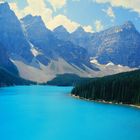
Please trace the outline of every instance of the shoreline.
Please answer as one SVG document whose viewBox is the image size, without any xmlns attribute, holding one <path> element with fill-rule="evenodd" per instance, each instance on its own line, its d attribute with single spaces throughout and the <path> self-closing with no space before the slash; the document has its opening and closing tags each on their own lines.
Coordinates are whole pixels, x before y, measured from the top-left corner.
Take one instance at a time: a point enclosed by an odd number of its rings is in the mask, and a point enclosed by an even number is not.
<svg viewBox="0 0 140 140">
<path fill-rule="evenodd" d="M 116 105 L 120 105 L 124 106 L 131 107 L 135 108 L 140 109 L 140 106 L 139 105 L 127 104 L 119 103 L 115 103 L 110 101 L 98 100 L 94 100 L 88 99 L 78 96 L 70 94 L 71 97 L 76 98 L 82 100 L 93 102 L 98 103 L 109 104 L 114 105 L 112 104 Z"/>
</svg>

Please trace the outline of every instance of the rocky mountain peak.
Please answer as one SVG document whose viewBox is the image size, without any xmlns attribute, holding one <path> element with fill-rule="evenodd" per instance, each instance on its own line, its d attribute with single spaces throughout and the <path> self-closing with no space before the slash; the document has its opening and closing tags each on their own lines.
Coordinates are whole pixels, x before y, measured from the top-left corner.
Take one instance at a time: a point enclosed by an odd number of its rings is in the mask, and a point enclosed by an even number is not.
<svg viewBox="0 0 140 140">
<path fill-rule="evenodd" d="M 72 33 L 80 33 L 78 34 L 82 33 L 85 33 L 85 30 L 80 26 Z"/>
<path fill-rule="evenodd" d="M 61 25 L 57 27 L 52 31 L 62 33 L 67 32 L 68 33 L 67 29 L 62 25 Z"/>
<path fill-rule="evenodd" d="M 35 34 L 39 36 L 42 34 L 48 34 L 49 35 L 53 33 L 46 27 L 46 26 L 41 16 L 37 16 L 27 15 L 27 16 L 21 19 L 21 21 L 22 21 L 24 26 L 26 29 L 27 30 L 34 30 Z M 39 30 L 38 31 L 38 32 L 35 31 Z"/>
<path fill-rule="evenodd" d="M 39 24 L 39 23 L 44 25 L 44 23 L 41 17 L 42 16 L 33 16 L 30 14 L 21 19 L 21 21 L 23 21 L 25 25 L 28 24 Z"/>
<path fill-rule="evenodd" d="M 136 29 L 134 25 L 131 21 L 127 21 L 122 25 L 122 29 L 123 28 L 130 30 L 136 30 Z"/>
<path fill-rule="evenodd" d="M 5 11 L 10 10 L 10 7 L 8 3 L 6 2 L 2 2 L 4 3 L 0 3 L 0 12 L 7 12 Z"/>
</svg>

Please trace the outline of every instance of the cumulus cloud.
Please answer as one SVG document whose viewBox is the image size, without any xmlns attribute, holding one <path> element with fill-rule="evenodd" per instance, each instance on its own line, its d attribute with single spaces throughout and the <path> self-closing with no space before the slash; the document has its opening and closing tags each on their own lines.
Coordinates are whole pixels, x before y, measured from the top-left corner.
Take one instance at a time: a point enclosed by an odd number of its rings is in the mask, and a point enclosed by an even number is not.
<svg viewBox="0 0 140 140">
<path fill-rule="evenodd" d="M 91 26 L 87 25 L 89 26 L 83 26 L 78 23 L 71 20 L 67 17 L 63 15 L 60 14 L 55 16 L 54 18 L 53 15 L 53 11 L 49 8 L 47 6 L 45 2 L 45 0 L 33 1 L 35 0 L 27 0 L 27 4 L 28 4 L 24 9 L 20 10 L 19 9 L 16 3 L 14 2 L 10 3 L 10 6 L 13 11 L 14 9 L 14 11 L 19 18 L 21 18 L 25 16 L 25 15 L 32 14 L 33 16 L 37 15 L 41 16 L 47 28 L 50 28 L 48 29 L 52 30 L 57 27 L 61 25 L 62 25 L 70 32 L 72 32 L 80 26 L 82 26 L 83 27 L 85 31 L 90 32 L 92 32 L 93 31 Z"/>
<path fill-rule="evenodd" d="M 140 0 L 94 0 L 98 3 L 109 3 L 114 7 L 121 7 L 133 10 L 134 11 L 140 13 Z"/>
<path fill-rule="evenodd" d="M 30 14 L 34 15 L 32 16 L 38 15 L 42 17 L 42 18 L 46 25 L 48 23 L 46 22 L 52 19 L 52 13 L 53 13 L 51 9 L 47 7 L 46 2 L 45 4 L 45 0 L 33 1 L 35 0 L 27 0 L 28 6 L 23 9 L 25 10 L 23 10 L 25 14 L 25 15 Z"/>
<path fill-rule="evenodd" d="M 94 32 L 93 28 L 91 27 L 93 26 L 88 25 L 87 26 L 83 26 L 83 29 L 87 32 Z"/>
<path fill-rule="evenodd" d="M 55 16 L 52 20 L 49 21 L 47 25 L 49 29 L 53 29 L 52 30 L 58 26 L 63 25 L 69 32 L 73 32 L 76 28 L 77 30 L 77 27 L 81 26 L 80 25 L 79 23 L 72 21 L 65 16 L 63 15 L 59 15 Z"/>
<path fill-rule="evenodd" d="M 82 25 L 67 18 L 66 16 L 62 15 L 58 15 L 56 16 L 51 20 L 47 23 L 47 27 L 52 30 L 61 25 L 62 25 L 69 31 L 67 32 L 72 32 L 76 30 L 77 28 L 81 26 L 82 27 L 83 27 L 83 29 L 87 32 L 93 32 L 93 30 L 92 26 L 88 25 L 87 26 L 82 26 Z"/>
<path fill-rule="evenodd" d="M 10 3 L 9 4 L 11 9 L 15 12 L 16 16 L 20 18 L 24 16 L 25 15 L 21 12 L 20 11 L 16 3 L 14 2 Z"/>
<path fill-rule="evenodd" d="M 115 15 L 113 10 L 112 7 L 108 7 L 108 9 L 102 9 L 102 11 L 106 13 L 109 17 L 114 18 L 115 18 Z"/>
<path fill-rule="evenodd" d="M 62 8 L 65 4 L 66 5 L 67 0 L 48 0 L 52 6 L 55 11 L 58 9 Z"/>
<path fill-rule="evenodd" d="M 36 1 L 32 0 L 27 0 L 27 5 L 24 9 L 20 10 L 18 8 L 17 4 L 15 2 L 11 2 L 10 5 L 10 7 L 13 11 L 14 9 L 14 11 L 19 18 L 21 18 L 26 15 L 31 14 L 34 16 L 37 15 L 41 16 L 45 23 L 47 20 L 51 20 L 52 18 L 52 13 L 53 13 L 51 9 L 47 7 L 45 1 L 43 0 Z"/>
<path fill-rule="evenodd" d="M 96 31 L 98 32 L 102 30 L 103 30 L 104 27 L 101 21 L 100 20 L 96 20 L 95 23 Z"/>
</svg>

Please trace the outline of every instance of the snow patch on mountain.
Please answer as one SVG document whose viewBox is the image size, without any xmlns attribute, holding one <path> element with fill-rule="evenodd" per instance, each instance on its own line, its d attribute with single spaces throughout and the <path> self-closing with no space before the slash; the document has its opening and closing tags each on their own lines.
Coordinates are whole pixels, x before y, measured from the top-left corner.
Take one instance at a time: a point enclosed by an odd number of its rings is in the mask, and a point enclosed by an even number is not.
<svg viewBox="0 0 140 140">
<path fill-rule="evenodd" d="M 115 31 L 117 33 L 122 32 L 124 30 L 120 28 L 116 28 Z"/>
<path fill-rule="evenodd" d="M 37 55 L 42 54 L 33 47 L 31 47 L 31 51 L 34 57 L 39 56 Z"/>
<path fill-rule="evenodd" d="M 103 76 L 115 74 L 123 72 L 132 71 L 138 69 L 136 68 L 131 68 L 127 66 L 117 65 L 113 64 L 115 63 L 109 62 L 109 63 L 104 65 L 99 63 L 96 59 L 97 58 L 92 58 L 90 62 L 98 68 L 100 69 L 100 71 L 94 72 L 92 73 L 94 77 L 102 77 Z"/>
<path fill-rule="evenodd" d="M 106 66 L 114 66 L 115 64 L 111 62 L 110 61 L 107 65 L 106 63 Z"/>
<path fill-rule="evenodd" d="M 43 54 L 38 50 L 37 49 L 30 41 L 29 43 L 31 47 L 30 50 L 35 58 L 37 56 L 41 54 Z"/>
</svg>

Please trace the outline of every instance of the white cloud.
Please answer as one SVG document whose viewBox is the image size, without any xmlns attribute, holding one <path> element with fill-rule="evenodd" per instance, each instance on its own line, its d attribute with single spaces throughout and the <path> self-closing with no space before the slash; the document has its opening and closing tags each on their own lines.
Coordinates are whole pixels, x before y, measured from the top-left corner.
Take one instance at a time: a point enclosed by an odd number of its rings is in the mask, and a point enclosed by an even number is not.
<svg viewBox="0 0 140 140">
<path fill-rule="evenodd" d="M 55 11 L 58 9 L 59 9 L 66 5 L 67 0 L 48 0 L 52 6 Z"/>
<path fill-rule="evenodd" d="M 95 23 L 96 31 L 98 32 L 102 30 L 103 30 L 104 27 L 101 21 L 100 20 L 96 20 Z"/>
<path fill-rule="evenodd" d="M 94 32 L 93 28 L 91 27 L 93 26 L 88 25 L 87 26 L 83 26 L 83 29 L 87 32 Z"/>
<path fill-rule="evenodd" d="M 56 16 L 51 20 L 47 23 L 47 27 L 52 30 L 61 25 L 62 25 L 69 31 L 67 32 L 72 32 L 76 30 L 79 26 L 83 27 L 83 29 L 87 32 L 93 32 L 93 30 L 91 26 L 90 25 L 84 26 L 83 26 L 76 22 L 72 21 L 65 16 L 63 15 L 58 15 Z"/>
<path fill-rule="evenodd" d="M 17 4 L 14 2 L 13 2 L 9 4 L 11 9 L 15 12 L 16 16 L 20 18 L 21 17 L 23 17 L 23 13 L 19 11 Z"/>
<path fill-rule="evenodd" d="M 96 1 L 98 3 L 109 3 L 114 7 L 121 7 L 133 10 L 134 11 L 140 13 L 140 0 L 93 0 Z"/>
<path fill-rule="evenodd" d="M 24 11 L 25 15 L 29 14 L 36 15 L 40 15 L 45 22 L 48 20 L 51 20 L 52 16 L 52 10 L 46 6 L 46 4 L 44 0 L 35 1 L 33 0 L 27 0 L 28 6 L 24 8 L 23 13 Z"/>
<path fill-rule="evenodd" d="M 47 28 L 50 28 L 48 29 L 52 30 L 57 27 L 61 25 L 62 25 L 70 32 L 72 32 L 80 26 L 81 26 L 86 30 L 84 31 L 91 32 L 93 31 L 91 26 L 87 25 L 89 26 L 83 26 L 78 23 L 71 20 L 65 16 L 60 14 L 55 16 L 54 18 L 53 15 L 53 11 L 49 8 L 47 6 L 44 0 L 35 1 L 33 0 L 27 0 L 28 5 L 22 10 L 19 10 L 19 9 L 16 3 L 14 2 L 10 3 L 10 6 L 13 11 L 14 9 L 14 11 L 19 18 L 21 18 L 25 16 L 25 15 L 32 14 L 33 16 L 37 15 L 41 16 Z"/>
<path fill-rule="evenodd" d="M 32 14 L 33 16 L 37 15 L 41 16 L 45 23 L 48 23 L 46 22 L 52 19 L 52 10 L 46 6 L 46 4 L 44 0 L 35 1 L 33 0 L 27 0 L 27 4 L 28 4 L 23 10 L 19 10 L 17 4 L 14 2 L 10 3 L 10 6 L 13 11 L 14 9 L 14 11 L 19 18 L 21 18 L 25 16 L 25 15 Z"/>
<path fill-rule="evenodd" d="M 80 25 L 79 23 L 72 21 L 65 16 L 63 15 L 58 15 L 56 16 L 51 20 L 47 23 L 47 27 L 52 30 L 58 26 L 63 25 L 69 32 L 73 32 L 76 28 L 77 30 L 77 27 L 81 26 Z"/>
<path fill-rule="evenodd" d="M 113 10 L 112 7 L 108 7 L 108 9 L 102 9 L 102 11 L 106 13 L 109 17 L 114 18 L 115 18 L 115 15 Z"/>
</svg>

